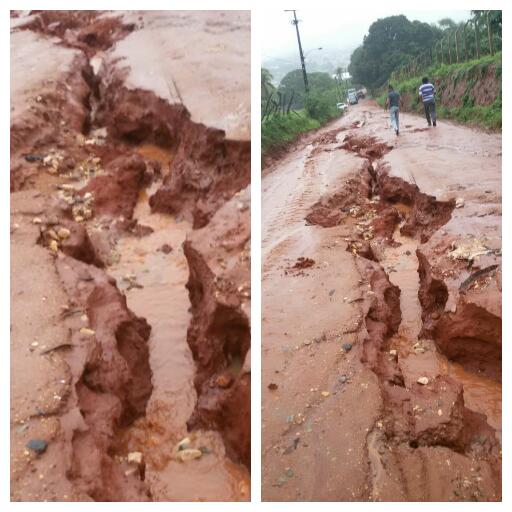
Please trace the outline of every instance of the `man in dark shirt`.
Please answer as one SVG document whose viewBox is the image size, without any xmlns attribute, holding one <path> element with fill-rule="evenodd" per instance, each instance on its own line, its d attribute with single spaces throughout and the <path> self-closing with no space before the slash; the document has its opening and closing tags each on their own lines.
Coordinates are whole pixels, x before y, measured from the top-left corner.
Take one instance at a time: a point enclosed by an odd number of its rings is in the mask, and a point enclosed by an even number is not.
<svg viewBox="0 0 512 512">
<path fill-rule="evenodd" d="M 388 87 L 388 96 L 386 102 L 386 108 L 389 108 L 390 112 L 391 124 L 395 131 L 396 135 L 399 135 L 399 105 L 400 95 L 395 91 L 390 84 Z"/>
</svg>

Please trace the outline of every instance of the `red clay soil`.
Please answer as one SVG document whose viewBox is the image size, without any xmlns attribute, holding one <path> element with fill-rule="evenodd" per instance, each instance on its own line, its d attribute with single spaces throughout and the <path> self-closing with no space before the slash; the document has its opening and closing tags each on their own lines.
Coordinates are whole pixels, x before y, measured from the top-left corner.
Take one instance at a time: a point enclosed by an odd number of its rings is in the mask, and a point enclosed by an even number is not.
<svg viewBox="0 0 512 512">
<path fill-rule="evenodd" d="M 163 186 L 149 199 L 152 210 L 169 213 L 182 212 L 192 219 L 194 229 L 204 227 L 223 203 L 231 198 L 235 192 L 247 186 L 250 181 L 250 142 L 226 140 L 223 131 L 208 129 L 203 126 L 188 121 L 183 127 L 179 145 L 169 173 L 164 179 Z"/>
<path fill-rule="evenodd" d="M 467 369 L 501 381 L 502 325 L 501 318 L 482 307 L 471 302 L 464 293 L 459 302 L 455 313 L 447 312 L 440 317 L 432 331 L 433 337 L 439 350 L 451 360 L 457 362 Z"/>
<path fill-rule="evenodd" d="M 190 234 L 185 249 L 190 266 L 189 287 L 193 316 L 187 337 L 197 365 L 196 385 L 198 400 L 189 428 L 217 429 L 224 438 L 221 452 L 250 468 L 250 190 L 250 142 L 227 141 L 224 132 L 191 122 L 187 109 L 181 104 L 170 105 L 147 91 L 126 89 L 118 75 L 109 81 L 109 69 L 96 77 L 87 59 L 100 50 L 105 50 L 138 27 L 122 23 L 122 17 L 101 16 L 95 11 L 47 11 L 36 13 L 29 23 L 17 29 L 60 38 L 62 47 L 80 49 L 66 73 L 41 88 L 41 95 L 23 115 L 14 116 L 11 131 L 11 190 L 36 187 L 35 197 L 45 196 L 29 225 L 32 231 L 39 226 L 38 250 L 45 246 L 53 257 L 60 282 L 69 300 L 58 323 L 66 326 L 69 335 L 52 355 L 61 356 L 71 375 L 56 420 L 61 423 L 49 450 L 57 459 L 65 485 L 40 489 L 41 483 L 35 477 L 30 485 L 38 494 L 29 494 L 17 486 L 25 474 L 13 481 L 17 500 L 42 496 L 60 500 L 151 501 L 150 486 L 145 483 L 145 460 L 135 464 L 116 452 L 119 433 L 144 416 L 153 388 L 148 342 L 152 327 L 128 308 L 126 295 L 120 292 L 114 279 L 106 273 L 120 236 L 146 236 L 153 228 L 139 225 L 133 213 L 142 191 L 152 180 L 160 180 L 162 168 L 157 161 L 137 154 L 138 144 L 145 142 L 176 152 L 171 172 L 151 202 L 155 210 L 178 213 L 193 220 L 197 231 Z M 107 139 L 96 144 L 91 129 L 107 127 Z M 54 167 L 42 161 L 45 156 L 58 154 Z M 246 490 L 230 489 L 229 496 L 248 496 Z M 15 191 L 14 210 L 19 199 Z"/>
<path fill-rule="evenodd" d="M 250 467 L 250 255 L 250 189 L 248 188 L 228 201 L 214 216 L 207 227 L 190 233 L 184 245 L 184 250 L 190 269 L 190 276 L 187 285 L 192 306 L 192 321 L 188 333 L 188 339 L 197 367 L 195 385 L 198 395 L 197 405 L 189 424 L 190 428 L 206 428 L 218 430 L 222 433 L 228 455 Z"/>
<path fill-rule="evenodd" d="M 234 193 L 246 187 L 250 181 L 250 143 L 246 141 L 237 141 L 227 140 L 223 131 L 214 129 L 191 121 L 189 112 L 180 104 L 169 104 L 149 91 L 131 90 L 123 86 L 123 73 L 118 71 L 102 70 L 101 97 L 105 98 L 98 107 L 98 119 L 106 124 L 113 136 L 130 142 L 151 141 L 172 147 L 175 153 L 170 171 L 164 178 L 163 184 L 149 200 L 153 211 L 175 214 L 179 213 L 192 221 L 195 229 L 205 226 L 219 207 L 232 197 Z"/>
<path fill-rule="evenodd" d="M 344 139 L 343 144 L 339 148 L 356 153 L 360 156 L 371 160 L 380 159 L 383 155 L 391 150 L 392 146 L 382 142 L 378 142 L 376 138 L 371 136 L 360 136 L 352 134 L 348 134 Z"/>
<path fill-rule="evenodd" d="M 115 286 L 115 281 L 101 270 L 66 256 L 59 256 L 56 263 L 59 274 L 72 306 L 81 310 L 87 317 L 87 325 L 79 328 L 76 321 L 71 337 L 71 343 L 75 347 L 70 364 L 73 385 L 69 405 L 71 409 L 69 414 L 77 417 L 73 411 L 80 411 L 79 424 L 64 425 L 64 438 L 71 439 L 71 465 L 68 477 L 75 482 L 76 487 L 96 501 L 149 500 L 139 474 L 124 474 L 129 467 L 115 462 L 108 454 L 116 429 L 129 424 L 145 413 L 145 408 L 152 391 L 147 342 L 151 328 L 144 319 L 136 317 L 127 307 L 125 298 Z"/>
<path fill-rule="evenodd" d="M 309 268 L 313 266 L 314 266 L 315 262 L 313 259 L 304 257 L 299 257 L 296 262 L 291 268 L 294 269 L 300 269 Z"/>
<path fill-rule="evenodd" d="M 419 297 L 422 308 L 423 329 L 422 335 L 432 337 L 438 348 L 447 358 L 460 364 L 468 371 L 483 375 L 501 382 L 502 365 L 501 348 L 502 329 L 501 324 L 501 250 L 494 250 L 490 243 L 488 253 L 471 261 L 454 259 L 446 256 L 453 249 L 456 239 L 449 233 L 442 236 L 436 235 L 417 251 L 420 281 Z"/>
<path fill-rule="evenodd" d="M 61 251 L 65 254 L 80 261 L 100 267 L 104 267 L 105 264 L 97 250 L 92 243 L 86 228 L 83 224 L 70 220 L 65 217 L 56 218 L 51 216 L 41 225 L 41 240 L 44 245 L 49 247 L 52 241 L 56 241 L 59 245 Z M 64 238 L 60 238 L 58 234 L 62 228 L 67 229 L 70 233 Z"/>
<path fill-rule="evenodd" d="M 59 38 L 63 45 L 80 49 L 89 56 L 100 50 L 105 50 L 109 48 L 118 40 L 124 37 L 136 28 L 134 24 L 122 24 L 122 17 L 109 17 L 101 19 L 102 11 L 87 10 L 89 11 L 30 11 L 38 16 L 33 20 L 23 25 L 22 29 L 41 33 L 45 35 Z"/>
<path fill-rule="evenodd" d="M 106 169 L 108 173 L 95 177 L 78 193 L 83 196 L 87 193 L 92 193 L 94 201 L 94 211 L 97 216 L 106 215 L 115 218 L 131 219 L 139 196 L 139 191 L 147 182 L 145 158 L 137 154 L 120 157 L 109 163 Z"/>
<path fill-rule="evenodd" d="M 42 166 L 42 162 L 29 162 L 24 158 L 28 155 L 34 155 L 42 161 L 42 155 L 47 155 L 49 147 L 66 148 L 73 146 L 77 147 L 75 133 L 81 133 L 88 122 L 89 114 L 87 107 L 90 90 L 87 80 L 90 70 L 87 60 L 84 55 L 77 55 L 74 59 L 69 72 L 62 82 L 58 82 L 54 87 L 50 86 L 42 89 L 31 107 L 29 115 L 17 116 L 11 127 L 10 149 L 11 153 L 11 191 L 20 190 L 37 172 Z M 74 159 L 85 153 L 83 149 L 78 147 L 74 154 Z M 64 160 L 63 167 L 67 164 Z"/>
<path fill-rule="evenodd" d="M 313 140 L 313 144 L 316 145 L 329 144 L 337 142 L 337 138 L 340 133 L 346 130 L 346 128 L 336 128 L 323 133 L 322 133 Z"/>
<path fill-rule="evenodd" d="M 326 195 L 313 205 L 305 219 L 307 223 L 328 227 L 336 226 L 349 216 L 358 217 L 378 212 L 378 215 L 373 217 L 372 224 L 373 233 L 385 238 L 390 242 L 396 226 L 404 214 L 393 208 L 392 204 L 399 203 L 410 207 L 401 230 L 401 234 L 419 239 L 424 244 L 437 229 L 448 221 L 455 206 L 455 200 L 445 201 L 439 201 L 434 197 L 422 193 L 417 186 L 394 176 L 389 176 L 389 169 L 383 165 L 379 165 L 375 170 L 371 162 L 366 162 L 359 174 L 346 180 L 341 191 Z M 367 198 L 378 197 L 374 204 L 369 204 Z"/>
<path fill-rule="evenodd" d="M 315 225 L 319 225 L 323 227 L 331 227 L 340 224 L 347 217 L 352 214 L 350 210 L 354 207 L 360 207 L 364 204 L 366 199 L 371 195 L 371 176 L 366 170 L 366 165 L 362 169 L 358 174 L 346 179 L 340 191 L 321 197 L 319 201 L 314 204 L 305 219 L 308 224 Z"/>
<path fill-rule="evenodd" d="M 440 352 L 451 361 L 459 364 L 467 371 L 501 381 L 501 251 L 489 249 L 482 261 L 471 260 L 475 270 L 468 278 L 467 264 L 445 256 L 454 246 L 456 239 L 440 229 L 451 220 L 456 200 L 441 201 L 420 191 L 417 185 L 389 175 L 390 168 L 379 163 L 374 169 L 372 160 L 390 149 L 372 137 L 347 136 L 344 148 L 370 159 L 360 172 L 347 179 L 339 191 L 326 195 L 313 205 L 306 219 L 307 223 L 328 227 L 344 224 L 358 228 L 351 238 L 346 238 L 348 250 L 359 256 L 357 263 L 363 282 L 368 283 L 368 290 L 363 303 L 364 330 L 359 333 L 361 362 L 377 375 L 383 399 L 383 413 L 379 423 L 370 434 L 371 444 L 383 442 L 394 455 L 379 461 L 370 455 L 373 472 L 373 487 L 381 499 L 396 499 L 405 491 L 396 483 L 400 478 L 407 490 L 402 499 L 421 500 L 423 495 L 443 497 L 443 486 L 433 481 L 427 484 L 427 489 L 419 490 L 421 478 L 410 476 L 411 468 L 422 466 L 427 473 L 438 470 L 425 467 L 424 457 L 431 457 L 437 465 L 437 458 L 445 456 L 442 446 L 467 458 L 454 460 L 457 474 L 471 461 L 477 460 L 483 475 L 477 483 L 458 484 L 457 499 L 497 500 L 501 496 L 500 485 L 501 478 L 500 443 L 495 431 L 485 416 L 466 406 L 461 382 L 443 373 L 422 383 L 408 381 L 396 350 L 390 350 L 402 322 L 400 288 L 391 282 L 385 270 L 376 262 L 383 259 L 384 247 L 394 245 L 393 235 L 401 222 L 400 234 L 419 241 L 418 256 L 419 296 L 423 326 L 419 339 L 431 338 Z M 456 307 L 447 308 L 448 288 L 456 298 Z M 381 445 L 379 454 L 385 453 Z"/>
<path fill-rule="evenodd" d="M 492 430 L 487 424 L 484 416 L 473 413 L 464 406 L 462 386 L 453 379 L 445 376 L 440 376 L 426 386 L 416 383 L 410 388 L 405 388 L 402 374 L 395 357 L 390 357 L 387 342 L 392 335 L 396 333 L 401 321 L 400 306 L 400 289 L 390 283 L 389 279 L 381 267 L 374 263 L 361 263 L 362 276 L 366 275 L 373 292 L 363 307 L 365 311 L 365 325 L 367 333 L 362 345 L 362 361 L 369 366 L 379 377 L 386 402 L 385 405 L 388 416 L 384 422 L 388 436 L 399 442 L 408 442 L 412 447 L 438 445 L 447 446 L 461 452 L 473 450 L 472 442 L 476 436 L 484 432 L 488 435 L 491 442 L 485 455 L 497 460 L 499 456 L 499 445 L 493 439 Z M 439 404 L 449 405 L 449 413 L 438 414 Z M 418 416 L 412 410 L 412 404 L 429 414 Z"/>
<path fill-rule="evenodd" d="M 389 176 L 389 169 L 382 165 L 378 170 L 378 189 L 382 200 L 391 203 L 402 203 L 412 207 L 406 218 L 406 221 L 401 228 L 401 233 L 412 238 L 417 238 L 423 243 L 427 242 L 431 235 L 442 226 L 447 223 L 455 206 L 455 200 L 443 201 L 438 201 L 435 197 L 422 193 L 417 186 L 394 176 Z"/>
</svg>

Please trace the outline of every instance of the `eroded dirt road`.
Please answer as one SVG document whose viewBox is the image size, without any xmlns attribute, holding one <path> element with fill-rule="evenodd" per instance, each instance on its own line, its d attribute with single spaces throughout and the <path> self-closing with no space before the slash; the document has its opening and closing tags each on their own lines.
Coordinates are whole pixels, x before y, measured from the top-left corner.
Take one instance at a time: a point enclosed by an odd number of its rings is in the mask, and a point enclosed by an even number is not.
<svg viewBox="0 0 512 512">
<path fill-rule="evenodd" d="M 12 11 L 11 20 L 11 500 L 15 501 L 241 501 L 250 499 L 250 72 L 250 20 L 248 12 L 127 11 Z"/>
<path fill-rule="evenodd" d="M 364 101 L 339 120 L 303 140 L 293 151 L 264 170 L 262 184 L 262 496 L 263 500 L 416 501 L 492 501 L 501 500 L 501 136 L 441 122 L 436 129 L 427 130 L 425 120 L 408 114 L 401 117 L 402 132 L 397 139 L 389 128 L 388 114 L 370 101 Z"/>
</svg>

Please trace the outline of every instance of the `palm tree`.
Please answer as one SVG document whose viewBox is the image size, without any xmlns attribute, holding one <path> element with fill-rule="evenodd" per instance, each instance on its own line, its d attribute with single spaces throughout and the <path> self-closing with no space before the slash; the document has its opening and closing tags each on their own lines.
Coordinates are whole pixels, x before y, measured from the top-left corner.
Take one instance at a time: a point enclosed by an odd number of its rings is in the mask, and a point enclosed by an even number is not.
<svg viewBox="0 0 512 512">
<path fill-rule="evenodd" d="M 262 100 L 265 100 L 274 93 L 276 89 L 272 82 L 273 77 L 269 70 L 265 68 L 261 68 L 261 94 Z"/>
</svg>

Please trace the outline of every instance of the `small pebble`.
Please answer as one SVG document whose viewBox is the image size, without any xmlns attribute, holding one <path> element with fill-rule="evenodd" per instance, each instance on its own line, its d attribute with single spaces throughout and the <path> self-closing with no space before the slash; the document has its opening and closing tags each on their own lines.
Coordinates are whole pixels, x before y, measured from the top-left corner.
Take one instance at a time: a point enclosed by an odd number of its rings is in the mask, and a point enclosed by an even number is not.
<svg viewBox="0 0 512 512">
<path fill-rule="evenodd" d="M 185 437 L 177 444 L 177 448 L 179 452 L 180 451 L 187 449 L 191 447 L 191 441 L 190 437 Z"/>
<path fill-rule="evenodd" d="M 177 457 L 181 462 L 187 462 L 196 459 L 200 458 L 203 454 L 201 450 L 197 449 L 186 449 L 179 451 Z"/>
<path fill-rule="evenodd" d="M 69 238 L 70 234 L 71 233 L 69 229 L 61 227 L 57 232 L 58 237 L 62 240 Z"/>
<path fill-rule="evenodd" d="M 27 448 L 39 454 L 41 454 L 45 452 L 47 448 L 48 444 L 45 440 L 39 439 L 31 439 L 26 445 Z"/>
<path fill-rule="evenodd" d="M 139 464 L 143 463 L 142 462 L 142 453 L 140 452 L 129 452 L 127 458 L 128 462 L 133 462 Z"/>
</svg>

